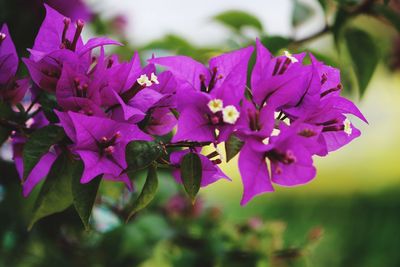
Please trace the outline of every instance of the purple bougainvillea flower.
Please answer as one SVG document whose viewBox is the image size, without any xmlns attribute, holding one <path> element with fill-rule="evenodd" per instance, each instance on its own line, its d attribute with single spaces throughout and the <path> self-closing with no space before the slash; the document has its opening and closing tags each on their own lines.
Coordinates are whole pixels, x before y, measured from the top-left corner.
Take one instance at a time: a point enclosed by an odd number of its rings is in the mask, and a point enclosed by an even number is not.
<svg viewBox="0 0 400 267">
<path fill-rule="evenodd" d="M 102 85 L 102 79 L 100 75 L 93 77 L 89 77 L 84 73 L 78 73 L 68 65 L 64 65 L 60 78 L 57 84 L 56 93 L 57 100 L 60 106 L 66 110 L 78 112 L 90 115 L 104 116 L 104 112 L 100 108 L 101 103 L 100 92 L 100 88 Z"/>
<path fill-rule="evenodd" d="M 62 69 L 64 64 L 72 65 L 75 70 L 85 71 L 89 66 L 89 62 L 85 60 L 80 60 L 78 56 L 73 52 L 69 50 L 63 49 L 65 50 L 57 50 L 48 54 L 44 57 L 37 61 L 31 60 L 33 59 L 23 58 L 22 60 L 28 68 L 31 78 L 36 85 L 43 90 L 48 92 L 55 93 L 58 81 L 61 75 Z"/>
<path fill-rule="evenodd" d="M 221 162 L 218 159 L 213 161 L 208 158 L 208 157 L 201 154 L 197 151 L 198 155 L 200 158 L 202 166 L 202 170 L 201 187 L 207 186 L 221 179 L 232 180 L 228 177 L 222 171 L 216 164 Z M 186 150 L 176 151 L 171 153 L 170 158 L 171 164 L 176 167 L 172 173 L 177 182 L 182 183 L 181 176 L 179 167 L 182 160 L 184 156 L 191 151 L 187 148 Z"/>
<path fill-rule="evenodd" d="M 256 196 L 263 193 L 269 192 L 273 192 L 274 190 L 271 182 L 267 164 L 265 157 L 265 152 L 254 149 L 255 146 L 265 146 L 262 142 L 257 141 L 256 139 L 251 138 L 246 140 L 246 141 L 240 152 L 239 159 L 238 163 L 243 185 L 243 194 L 240 205 L 245 205 L 252 199 Z"/>
<path fill-rule="evenodd" d="M 347 144 L 354 139 L 360 136 L 361 132 L 353 125 L 347 117 L 346 114 L 350 114 L 354 115 L 367 123 L 367 121 L 360 111 L 351 101 L 339 96 L 340 97 L 331 97 L 321 101 L 320 106 L 316 109 L 303 116 L 302 120 L 310 124 L 322 126 L 321 138 L 325 141 L 327 152 L 335 151 L 336 150 Z"/>
<path fill-rule="evenodd" d="M 71 0 L 67 1 L 63 0 L 46 0 L 47 3 L 55 9 L 74 20 L 81 19 L 87 21 L 91 20 L 93 14 L 92 13 L 88 6 L 81 0 Z"/>
<path fill-rule="evenodd" d="M 273 105 L 278 109 L 285 106 L 293 106 L 297 104 L 308 89 L 312 73 L 310 70 L 311 66 L 304 66 L 302 62 L 305 56 L 305 53 L 295 55 L 285 52 L 285 55 L 277 57 L 273 57 L 269 51 L 268 51 L 257 38 L 256 45 L 257 55 L 255 64 L 251 78 L 251 86 L 255 103 L 261 106 L 265 104 Z"/>
<path fill-rule="evenodd" d="M 46 12 L 46 16 L 36 37 L 33 48 L 30 51 L 32 60 L 37 61 L 41 59 L 47 54 L 60 49 L 66 49 L 77 52 L 81 56 L 95 47 L 107 45 L 120 45 L 120 43 L 104 37 L 96 38 L 89 40 L 85 46 L 82 40 L 81 35 L 84 25 L 84 20 L 78 19 L 74 25 L 69 18 L 65 17 L 49 6 L 45 4 Z"/>
<path fill-rule="evenodd" d="M 23 79 L 17 80 L 15 76 L 17 71 L 19 62 L 17 53 L 13 42 L 6 24 L 4 24 L 0 31 L 0 99 L 4 101 L 12 104 L 16 104 L 20 102 L 23 98 L 30 87 L 29 79 Z"/>
<path fill-rule="evenodd" d="M 13 78 L 17 71 L 18 65 L 18 56 L 13 42 L 6 24 L 3 24 L 0 33 L 0 84 L 4 84 L 8 83 L 11 78 Z"/>
<path fill-rule="evenodd" d="M 60 122 L 69 138 L 73 141 L 72 150 L 74 153 L 78 154 L 84 163 L 84 171 L 81 178 L 81 183 L 87 183 L 99 175 L 103 174 L 104 179 L 124 182 L 130 190 L 132 188 L 131 181 L 124 171 L 127 167 L 125 156 L 125 150 L 126 146 L 130 141 L 137 140 L 144 140 L 151 141 L 150 137 L 139 130 L 138 126 L 131 124 L 118 122 L 105 118 L 83 115 L 78 113 L 70 112 L 63 113 L 57 112 Z"/>
<path fill-rule="evenodd" d="M 274 128 L 275 122 L 274 112 L 275 110 L 268 105 L 264 106 L 259 109 L 252 102 L 245 99 L 242 104 L 240 112 L 241 115 L 236 126 L 237 128 L 237 134 L 241 139 L 245 140 L 248 138 L 254 138 L 262 140 L 270 136 L 271 133 Z"/>
<path fill-rule="evenodd" d="M 270 137 L 269 142 L 266 146 L 265 156 L 271 161 L 271 179 L 274 183 L 285 186 L 293 186 L 307 183 L 313 179 L 316 174 L 316 170 L 313 165 L 312 154 L 311 150 L 318 150 L 320 145 L 315 138 L 319 133 L 317 128 L 310 128 L 312 125 L 307 125 L 300 129 L 300 128 L 293 126 L 288 126 L 283 122 L 279 125 L 280 131 L 279 135 Z M 313 148 L 312 144 L 318 147 L 317 148 Z M 313 138 L 309 141 L 304 139 L 308 139 Z"/>
<path fill-rule="evenodd" d="M 24 197 L 27 197 L 35 186 L 41 181 L 45 178 L 50 170 L 53 163 L 56 159 L 60 151 L 57 147 L 55 147 L 41 157 L 39 161 L 29 174 L 25 181 L 22 180 L 23 176 L 24 168 L 22 155 L 24 146 L 28 138 L 16 133 L 11 136 L 13 152 L 13 158 L 16 168 L 21 180 L 23 188 L 23 193 Z M 43 112 L 39 112 L 39 113 L 35 115 L 32 122 L 30 126 L 31 129 L 37 129 L 45 126 L 49 124 L 48 120 L 44 116 Z"/>
<path fill-rule="evenodd" d="M 299 121 L 294 123 L 289 126 L 282 121 L 279 126 L 279 135 L 274 135 L 265 140 L 261 140 L 259 135 L 254 134 L 240 135 L 245 140 L 245 144 L 241 150 L 239 158 L 239 168 L 242 178 L 244 189 L 241 205 L 245 205 L 254 197 L 262 193 L 274 191 L 272 183 L 278 184 L 284 186 L 293 186 L 303 184 L 308 182 L 314 178 L 316 171 L 313 165 L 312 156 L 317 153 L 322 153 L 326 147 L 325 142 L 319 138 L 323 127 L 304 123 Z M 268 170 L 267 159 L 270 161 L 271 171 Z M 267 144 L 263 143 L 267 140 Z"/>
<path fill-rule="evenodd" d="M 215 98 L 211 95 L 203 92 L 192 93 L 191 96 L 192 105 L 187 107 L 181 111 L 178 122 L 178 130 L 172 141 L 174 142 L 190 140 L 188 141 L 211 142 L 221 142 L 226 140 L 235 129 L 235 125 L 240 115 L 238 104 L 234 105 L 229 103 L 229 101 L 225 102 L 223 98 Z M 227 84 L 222 86 L 227 87 Z"/>
<path fill-rule="evenodd" d="M 209 62 L 209 68 L 198 62 L 186 56 L 176 56 L 156 58 L 150 59 L 149 62 L 167 67 L 176 77 L 178 81 L 177 88 L 177 92 L 178 110 L 182 110 L 186 106 L 190 106 L 193 102 L 190 97 L 192 93 L 199 92 L 212 93 L 219 96 L 231 99 L 232 102 L 239 102 L 243 97 L 246 84 L 248 62 L 253 51 L 253 47 L 248 47 L 239 50 L 224 54 L 220 56 L 212 58 Z M 229 83 L 231 87 L 221 87 L 225 83 Z M 235 88 L 234 91 L 229 89 Z"/>
<path fill-rule="evenodd" d="M 149 62 L 165 66 L 175 75 L 177 82 L 176 96 L 177 108 L 181 113 L 178 122 L 178 131 L 172 141 L 174 142 L 187 140 L 194 141 L 220 142 L 226 140 L 231 132 L 234 130 L 234 125 L 239 117 L 239 104 L 243 97 L 246 85 L 247 69 L 249 59 L 253 51 L 253 47 L 248 47 L 213 58 L 209 62 L 209 68 L 190 58 L 183 56 L 176 56 L 150 59 Z"/>
</svg>

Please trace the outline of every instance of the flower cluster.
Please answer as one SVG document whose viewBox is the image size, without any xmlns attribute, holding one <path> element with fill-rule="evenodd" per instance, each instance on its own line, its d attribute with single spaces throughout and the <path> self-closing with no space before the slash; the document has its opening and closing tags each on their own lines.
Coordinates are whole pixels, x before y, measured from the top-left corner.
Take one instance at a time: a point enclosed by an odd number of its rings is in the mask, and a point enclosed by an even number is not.
<svg viewBox="0 0 400 267">
<path fill-rule="evenodd" d="M 189 153 L 197 154 L 201 162 L 201 186 L 206 186 L 220 179 L 229 179 L 217 166 L 224 160 L 216 145 L 234 138 L 240 143 L 239 167 L 243 182 L 244 192 L 241 204 L 245 204 L 258 194 L 274 190 L 272 183 L 285 186 L 292 186 L 306 183 L 315 177 L 316 171 L 313 165 L 313 155 L 323 156 L 345 145 L 361 134 L 346 117 L 350 114 L 367 121 L 352 102 L 340 96 L 341 87 L 339 71 L 318 61 L 310 54 L 310 64 L 305 64 L 306 53 L 292 55 L 286 51 L 282 56 L 274 57 L 257 39 L 256 44 L 256 61 L 251 73 L 250 85 L 247 86 L 249 60 L 255 50 L 252 46 L 217 56 L 209 60 L 208 67 L 186 56 L 152 57 L 143 67 L 136 52 L 129 62 L 120 61 L 116 55 L 107 55 L 104 49 L 106 45 L 119 46 L 119 42 L 103 37 L 93 38 L 84 43 L 81 37 L 84 23 L 81 19 L 73 22 L 46 5 L 47 14 L 28 57 L 23 59 L 33 82 L 31 89 L 32 105 L 37 108 L 25 126 L 31 131 L 50 124 L 61 125 L 69 141 L 52 146 L 23 181 L 24 195 L 28 195 L 34 186 L 45 177 L 59 154 L 66 150 L 75 158 L 84 161 L 81 183 L 87 183 L 98 176 L 115 181 L 123 181 L 130 190 L 132 185 L 126 171 L 128 166 L 125 156 L 126 145 L 135 140 L 150 141 L 159 140 L 169 134 L 171 140 L 160 144 L 165 147 L 182 147 L 187 149 L 172 152 L 158 163 L 171 165 L 174 176 L 178 182 L 182 182 L 180 167 L 184 156 Z M 28 79 L 18 80 L 14 78 L 19 61 L 5 25 L 0 33 L 0 95 L 3 101 L 13 104 L 20 102 L 29 87 Z M 22 152 L 28 137 L 15 130 L 12 137 L 14 148 L 14 159 L 22 179 L 23 169 Z M 51 119 L 36 99 L 44 95 L 56 100 L 56 106 L 50 111 L 55 116 Z M 216 150 L 208 155 L 201 155 L 201 147 L 210 145 Z M 158 73 L 157 64 L 165 70 Z"/>
</svg>

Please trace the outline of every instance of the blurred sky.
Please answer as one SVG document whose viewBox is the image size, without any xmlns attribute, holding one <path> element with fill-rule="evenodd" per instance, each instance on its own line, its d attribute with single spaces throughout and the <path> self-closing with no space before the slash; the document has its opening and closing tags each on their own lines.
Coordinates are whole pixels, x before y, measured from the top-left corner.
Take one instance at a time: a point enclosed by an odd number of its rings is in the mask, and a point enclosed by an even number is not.
<svg viewBox="0 0 400 267">
<path fill-rule="evenodd" d="M 200 0 L 202 1 L 186 0 L 85 0 L 94 10 L 98 11 L 105 17 L 111 17 L 121 14 L 128 18 L 129 29 L 127 34 L 130 41 L 136 44 L 142 44 L 169 33 L 173 33 L 181 35 L 194 42 L 200 44 L 212 44 L 219 43 L 228 37 L 228 33 L 226 29 L 211 20 L 213 16 L 227 10 L 236 9 L 249 12 L 257 16 L 262 22 L 268 34 L 292 35 L 291 24 L 292 0 Z M 301 0 L 318 10 L 313 17 L 296 35 L 300 37 L 318 30 L 322 26 L 323 16 L 316 0 Z"/>
</svg>

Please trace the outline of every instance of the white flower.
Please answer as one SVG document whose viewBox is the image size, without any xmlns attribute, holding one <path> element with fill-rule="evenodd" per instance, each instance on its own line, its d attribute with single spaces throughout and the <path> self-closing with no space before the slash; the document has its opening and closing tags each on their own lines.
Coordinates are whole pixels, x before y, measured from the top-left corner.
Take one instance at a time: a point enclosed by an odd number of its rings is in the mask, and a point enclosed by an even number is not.
<svg viewBox="0 0 400 267">
<path fill-rule="evenodd" d="M 223 121 L 226 123 L 233 124 L 236 122 L 240 115 L 239 111 L 237 110 L 235 106 L 231 105 L 227 105 L 223 110 Z"/>
<path fill-rule="evenodd" d="M 211 111 L 211 112 L 215 113 L 223 110 L 223 101 L 219 99 L 213 99 L 208 102 L 208 106 Z"/>
<path fill-rule="evenodd" d="M 150 81 L 154 84 L 159 84 L 158 77 L 153 73 L 151 73 Z"/>
<path fill-rule="evenodd" d="M 140 76 L 137 80 L 138 84 L 142 86 L 144 85 L 147 86 L 151 86 L 152 84 L 152 82 L 151 82 L 146 74 L 144 74 Z"/>
<path fill-rule="evenodd" d="M 289 59 L 290 59 L 291 62 L 294 63 L 298 62 L 298 59 L 293 56 L 292 55 L 290 52 L 286 51 L 284 51 L 284 55 Z"/>
<path fill-rule="evenodd" d="M 351 135 L 352 133 L 352 128 L 350 120 L 346 118 L 343 124 L 344 124 L 344 131 L 347 135 Z"/>
</svg>

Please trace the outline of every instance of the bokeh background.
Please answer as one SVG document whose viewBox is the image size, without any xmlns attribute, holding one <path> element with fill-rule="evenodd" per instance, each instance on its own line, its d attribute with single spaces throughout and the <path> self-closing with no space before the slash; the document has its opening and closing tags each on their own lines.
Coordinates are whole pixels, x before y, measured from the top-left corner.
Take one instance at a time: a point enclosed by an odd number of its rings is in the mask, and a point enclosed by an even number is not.
<svg viewBox="0 0 400 267">
<path fill-rule="evenodd" d="M 296 266 L 353 267 L 400 266 L 400 119 L 400 38 L 398 32 L 400 28 L 399 1 L 383 1 L 341 0 L 336 1 L 248 0 L 189 1 L 175 0 L 94 0 L 80 1 L 51 0 L 46 2 L 72 18 L 82 17 L 90 24 L 85 29 L 84 35 L 105 34 L 124 42 L 126 46 L 112 51 L 127 59 L 138 49 L 143 59 L 152 55 L 186 54 L 203 61 L 220 52 L 232 50 L 250 44 L 258 36 L 276 55 L 287 49 L 293 52 L 307 50 L 316 54 L 321 60 L 340 68 L 346 95 L 356 102 L 368 120 L 369 125 L 353 121 L 362 131 L 362 136 L 344 148 L 324 158 L 315 158 L 318 176 L 306 186 L 291 188 L 278 188 L 277 192 L 260 196 L 244 207 L 239 206 L 242 189 L 236 158 L 221 167 L 232 178 L 232 182 L 222 181 L 200 191 L 201 198 L 193 208 L 178 194 L 183 190 L 173 182 L 167 172 L 162 172 L 161 190 L 155 202 L 127 225 L 121 218 L 121 208 L 130 196 L 120 185 L 103 183 L 101 188 L 103 197 L 94 210 L 92 221 L 94 229 L 90 232 L 84 232 L 77 216 L 70 210 L 42 220 L 29 233 L 26 229 L 35 194 L 27 199 L 22 199 L 20 186 L 7 152 L 7 147 L 3 148 L 0 170 L 0 266 Z M 350 14 L 343 27 L 355 27 L 366 32 L 373 42 L 378 58 L 378 63 L 366 88 L 357 85 L 353 59 L 346 38 L 331 33 L 317 34 L 327 25 L 337 25 L 340 9 Z M 31 46 L 44 14 L 40 1 L 0 0 L 0 22 L 7 22 L 21 57 L 27 55 L 26 48 Z M 370 10 L 359 8 L 371 2 L 379 7 L 386 6 L 385 12 L 370 14 Z M 369 44 L 359 43 L 361 50 Z M 138 188 L 142 181 L 138 178 Z"/>
</svg>

